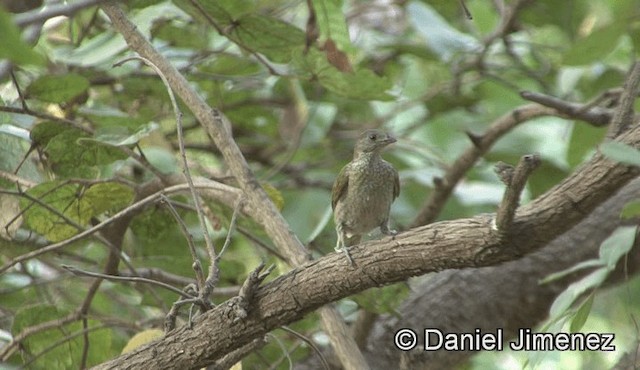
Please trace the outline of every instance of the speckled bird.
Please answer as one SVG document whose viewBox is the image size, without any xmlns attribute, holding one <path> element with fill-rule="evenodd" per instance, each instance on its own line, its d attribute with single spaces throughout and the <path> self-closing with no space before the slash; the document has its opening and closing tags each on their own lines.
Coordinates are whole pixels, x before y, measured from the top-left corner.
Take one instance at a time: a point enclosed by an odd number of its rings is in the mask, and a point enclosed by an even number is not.
<svg viewBox="0 0 640 370">
<path fill-rule="evenodd" d="M 392 165 L 383 159 L 380 154 L 383 148 L 397 140 L 381 130 L 366 130 L 360 134 L 355 147 L 353 160 L 343 167 L 333 185 L 332 192 L 332 206 L 337 236 L 336 251 L 343 250 L 350 264 L 354 264 L 348 251 L 349 247 L 359 243 L 363 235 L 378 227 L 384 235 L 396 235 L 395 231 L 389 229 L 388 223 L 391 204 L 398 197 L 400 190 L 398 173 Z"/>
</svg>

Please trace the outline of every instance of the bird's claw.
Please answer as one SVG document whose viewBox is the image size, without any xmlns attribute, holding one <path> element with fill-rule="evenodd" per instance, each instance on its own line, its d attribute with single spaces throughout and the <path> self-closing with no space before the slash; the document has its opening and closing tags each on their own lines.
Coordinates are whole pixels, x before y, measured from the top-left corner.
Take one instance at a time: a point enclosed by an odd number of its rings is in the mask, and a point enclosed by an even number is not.
<svg viewBox="0 0 640 370">
<path fill-rule="evenodd" d="M 348 247 L 341 246 L 337 246 L 333 249 L 338 253 L 341 251 L 344 253 L 347 259 L 350 266 L 355 266 L 355 264 L 349 252 Z"/>
<path fill-rule="evenodd" d="M 353 267 L 355 266 L 355 264 L 351 256 L 347 247 L 342 248 L 342 249 L 348 261 L 350 266 Z"/>
</svg>

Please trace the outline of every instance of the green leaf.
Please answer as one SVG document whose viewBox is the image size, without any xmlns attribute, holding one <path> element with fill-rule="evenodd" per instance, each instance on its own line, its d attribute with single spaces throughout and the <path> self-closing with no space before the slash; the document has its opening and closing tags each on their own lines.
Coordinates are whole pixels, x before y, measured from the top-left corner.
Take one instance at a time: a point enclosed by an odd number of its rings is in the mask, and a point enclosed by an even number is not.
<svg viewBox="0 0 640 370">
<path fill-rule="evenodd" d="M 574 167 L 583 162 L 594 150 L 599 143 L 601 143 L 606 133 L 606 128 L 596 127 L 579 122 L 574 122 L 572 126 L 571 135 L 567 156 L 568 161 L 570 166 Z"/>
<path fill-rule="evenodd" d="M 623 22 L 615 23 L 594 31 L 582 40 L 578 40 L 567 52 L 564 57 L 564 64 L 569 65 L 585 65 L 600 61 L 606 57 L 618 44 L 618 40 L 625 30 L 625 25 Z"/>
<path fill-rule="evenodd" d="M 321 39 L 325 40 L 330 39 L 334 41 L 340 50 L 348 53 L 353 51 L 354 49 L 350 39 L 347 24 L 342 10 L 343 0 L 313 0 L 312 3 L 316 16 L 317 24 L 320 31 Z"/>
<path fill-rule="evenodd" d="M 55 348 L 51 351 L 44 354 L 31 368 L 44 369 L 46 363 L 48 368 L 55 369 L 76 368 L 80 365 L 77 358 L 71 354 L 82 347 L 78 337 L 74 340 L 70 340 L 64 344 Z M 22 309 L 16 314 L 12 331 L 15 335 L 25 328 L 36 324 L 54 320 L 59 318 L 60 313 L 56 306 L 51 305 L 43 304 Z M 64 338 L 66 329 L 74 325 L 68 325 L 63 327 L 57 327 L 28 337 L 21 344 L 27 352 L 35 355 L 46 349 L 50 345 L 55 342 Z"/>
<path fill-rule="evenodd" d="M 575 272 L 582 270 L 586 268 L 598 267 L 602 267 L 603 265 L 602 261 L 597 259 L 593 259 L 591 260 L 583 261 L 569 268 L 562 271 L 550 274 L 538 282 L 541 284 L 545 284 L 559 279 Z"/>
<path fill-rule="evenodd" d="M 77 200 L 81 186 L 77 184 L 66 184 L 56 181 L 43 183 L 28 190 L 27 194 L 32 197 L 39 200 L 39 203 L 23 198 L 21 200 L 21 207 L 24 211 L 24 225 L 28 228 L 42 235 L 51 242 L 57 242 L 68 238 L 78 233 L 78 228 L 69 223 L 64 217 L 81 227 L 89 222 L 90 215 L 79 207 Z M 47 205 L 51 210 L 39 204 Z"/>
<path fill-rule="evenodd" d="M 407 10 L 411 21 L 416 30 L 426 39 L 428 47 L 440 56 L 441 60 L 450 60 L 456 55 L 463 52 L 471 52 L 479 47 L 480 45 L 477 39 L 470 35 L 459 31 L 448 23 L 446 19 L 439 14 L 433 7 L 421 2 L 413 1 L 408 4 Z"/>
<path fill-rule="evenodd" d="M 20 203 L 24 213 L 24 224 L 30 229 L 42 235 L 50 241 L 55 242 L 66 239 L 76 234 L 80 231 L 73 223 L 83 228 L 89 225 L 91 218 L 109 212 L 117 211 L 128 205 L 133 200 L 133 191 L 125 185 L 108 182 L 95 184 L 87 188 L 80 184 L 74 184 L 55 181 L 43 183 L 26 191 L 28 195 L 38 200 L 38 202 L 23 198 Z"/>
<path fill-rule="evenodd" d="M 600 145 L 600 149 L 601 153 L 610 159 L 618 162 L 629 165 L 640 166 L 640 151 L 632 147 L 620 142 L 613 141 L 609 141 Z"/>
<path fill-rule="evenodd" d="M 74 130 L 74 129 L 64 125 L 63 124 L 50 121 L 43 121 L 32 128 L 30 135 L 31 139 L 34 145 L 45 147 L 49 142 L 52 138 L 68 130 Z"/>
<path fill-rule="evenodd" d="M 246 14 L 255 8 L 255 4 L 251 1 L 247 0 L 238 0 L 221 2 L 219 1 L 204 1 L 198 2 L 198 6 L 193 6 L 194 2 L 186 0 L 174 0 L 173 2 L 179 7 L 194 18 L 206 24 L 210 22 L 208 18 L 215 20 L 218 26 L 224 28 L 233 24 L 235 20 Z"/>
<path fill-rule="evenodd" d="M 318 80 L 322 86 L 339 95 L 351 98 L 367 100 L 391 100 L 393 97 L 385 92 L 391 88 L 391 81 L 387 78 L 378 76 L 368 69 L 363 69 L 359 70 L 354 73 L 346 73 L 340 71 L 329 63 L 324 54 L 311 48 L 305 55 L 300 48 L 294 55 L 294 63 L 301 73 L 305 73 Z"/>
<path fill-rule="evenodd" d="M 622 211 L 621 212 L 621 218 L 624 219 L 628 219 L 638 217 L 640 214 L 640 200 L 636 200 L 628 202 L 625 206 L 624 206 Z"/>
<path fill-rule="evenodd" d="M 84 143 L 92 141 L 110 146 L 130 146 L 139 143 L 140 140 L 149 136 L 153 132 L 158 130 L 159 126 L 157 123 L 151 122 L 139 128 L 139 130 L 132 135 L 128 135 L 125 129 L 123 133 L 116 133 L 115 130 L 107 130 L 112 132 L 110 133 L 107 132 L 96 135 L 95 139 L 93 138 L 88 138 L 80 139 L 78 143 Z"/>
<path fill-rule="evenodd" d="M 550 321 L 563 316 L 576 299 L 580 297 L 586 290 L 597 288 L 605 280 L 609 273 L 609 268 L 603 267 L 594 271 L 580 280 L 572 284 L 555 299 L 550 309 Z"/>
<path fill-rule="evenodd" d="M 250 1 L 240 1 L 218 2 L 209 1 L 199 2 L 196 8 L 191 2 L 182 0 L 175 0 L 176 5 L 196 19 L 209 26 L 211 18 L 216 22 L 217 26 L 223 30 L 223 34 L 238 45 L 242 49 L 263 54 L 269 59 L 277 63 L 286 63 L 291 60 L 291 50 L 305 45 L 305 35 L 303 31 L 292 25 L 276 18 L 250 13 L 255 8 Z"/>
<path fill-rule="evenodd" d="M 129 187 L 123 184 L 112 182 L 96 183 L 88 188 L 82 195 L 80 202 L 80 206 L 84 209 L 88 210 L 93 217 L 107 212 L 117 212 L 129 205 L 133 201 L 134 194 L 133 190 Z"/>
<path fill-rule="evenodd" d="M 199 66 L 200 71 L 209 74 L 231 76 L 240 76 L 254 74 L 258 73 L 261 69 L 259 65 L 253 60 L 238 56 L 226 54 L 221 54 L 208 63 Z"/>
<path fill-rule="evenodd" d="M 87 91 L 90 85 L 88 80 L 80 75 L 71 73 L 63 75 L 45 75 L 37 79 L 28 87 L 27 92 L 28 97 L 35 98 L 44 101 L 54 103 L 63 103 L 69 101 Z"/>
<path fill-rule="evenodd" d="M 39 54 L 33 51 L 31 46 L 22 41 L 19 29 L 15 25 L 10 15 L 0 8 L 0 35 L 2 35 L 2 42 L 0 42 L 0 59 L 8 59 L 19 65 L 42 65 L 45 59 Z"/>
<path fill-rule="evenodd" d="M 594 296 L 592 293 L 580 306 L 575 315 L 571 321 L 570 326 L 570 331 L 574 333 L 578 332 L 581 330 L 589 316 L 593 302 Z"/>
<path fill-rule="evenodd" d="M 96 166 L 109 164 L 127 158 L 126 154 L 116 147 L 109 145 L 88 137 L 88 134 L 77 129 L 58 123 L 46 121 L 35 126 L 31 134 L 33 142 L 43 148 L 44 152 L 48 154 L 51 167 L 57 174 L 66 177 L 94 177 L 97 173 Z"/>
<path fill-rule="evenodd" d="M 292 57 L 292 50 L 305 45 L 305 36 L 303 31 L 285 22 L 272 18 L 252 14 L 248 14 L 235 22 L 227 36 L 242 47 L 247 48 L 251 51 L 259 52 L 271 60 L 277 63 L 286 63 L 290 61 Z"/>
<path fill-rule="evenodd" d="M 617 228 L 605 241 L 602 242 L 599 251 L 599 258 L 612 270 L 614 269 L 619 259 L 630 251 L 634 243 L 637 230 L 637 226 L 626 226 Z"/>
</svg>

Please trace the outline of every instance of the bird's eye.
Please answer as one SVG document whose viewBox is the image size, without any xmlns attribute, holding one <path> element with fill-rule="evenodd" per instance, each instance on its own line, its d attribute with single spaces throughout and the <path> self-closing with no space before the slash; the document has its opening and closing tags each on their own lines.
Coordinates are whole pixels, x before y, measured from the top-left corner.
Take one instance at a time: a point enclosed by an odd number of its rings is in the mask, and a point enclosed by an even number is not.
<svg viewBox="0 0 640 370">
<path fill-rule="evenodd" d="M 369 134 L 369 139 L 373 141 L 375 141 L 377 139 L 377 135 L 372 133 L 373 134 Z"/>
</svg>

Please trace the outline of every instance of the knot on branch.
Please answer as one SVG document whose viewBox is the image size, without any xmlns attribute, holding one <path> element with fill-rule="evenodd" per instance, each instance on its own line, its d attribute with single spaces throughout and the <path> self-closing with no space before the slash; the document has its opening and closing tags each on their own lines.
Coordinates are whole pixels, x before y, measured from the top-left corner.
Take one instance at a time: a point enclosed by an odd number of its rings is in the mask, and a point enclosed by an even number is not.
<svg viewBox="0 0 640 370">
<path fill-rule="evenodd" d="M 255 270 L 250 273 L 240 290 L 238 295 L 228 300 L 225 304 L 223 315 L 231 320 L 235 323 L 247 317 L 250 310 L 250 306 L 257 290 L 263 281 L 271 272 L 275 266 L 273 264 L 263 272 L 265 266 L 262 262 Z"/>
<path fill-rule="evenodd" d="M 529 175 L 539 166 L 540 162 L 539 155 L 535 154 L 523 155 L 516 167 L 511 166 L 502 162 L 498 163 L 495 170 L 503 183 L 507 186 L 502 200 L 497 211 L 496 217 L 493 222 L 492 229 L 497 231 L 502 235 L 506 234 L 512 223 L 515 212 L 519 204 L 519 200 Z"/>
</svg>

